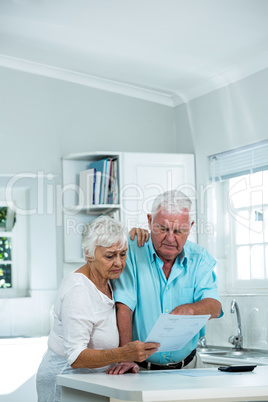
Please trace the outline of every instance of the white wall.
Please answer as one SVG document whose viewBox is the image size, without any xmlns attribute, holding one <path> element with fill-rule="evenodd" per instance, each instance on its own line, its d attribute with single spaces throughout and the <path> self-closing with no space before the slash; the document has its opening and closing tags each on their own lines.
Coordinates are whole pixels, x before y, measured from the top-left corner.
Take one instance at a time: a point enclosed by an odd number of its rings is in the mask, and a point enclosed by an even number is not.
<svg viewBox="0 0 268 402">
<path fill-rule="evenodd" d="M 58 175 L 58 181 L 61 181 L 61 157 L 68 153 L 101 150 L 107 151 L 184 152 L 178 146 L 176 132 L 175 110 L 165 106 L 57 80 L 8 69 L 0 68 L 0 127 L 1 147 L 0 174 L 34 173 L 41 172 L 46 176 L 49 172 Z M 63 272 L 61 227 L 57 227 L 57 215 L 47 215 L 47 206 L 45 201 L 44 208 L 45 212 L 31 218 L 32 225 L 29 260 L 30 278 L 30 297 L 15 299 L 0 299 L 0 336 L 14 336 L 18 335 L 33 336 L 47 335 L 49 328 L 49 312 L 54 299 L 55 290 Z M 53 238 L 56 242 L 56 251 L 49 245 Z"/>
<path fill-rule="evenodd" d="M 0 82 L 1 88 L 0 99 L 1 105 L 0 136 L 5 139 L 6 156 L 0 162 L 1 172 L 13 173 L 23 171 L 44 170 L 48 172 L 61 173 L 60 157 L 67 153 L 100 150 L 114 151 L 177 152 L 174 112 L 172 108 L 153 103 L 57 80 L 21 72 L 0 68 Z"/>
<path fill-rule="evenodd" d="M 197 190 L 200 196 L 204 188 L 209 184 L 208 167 L 208 156 L 217 153 L 240 147 L 263 140 L 268 139 L 268 115 L 267 111 L 268 97 L 268 68 L 245 79 L 229 85 L 221 89 L 196 99 L 185 105 L 176 108 L 176 118 L 179 143 L 183 143 L 185 136 L 188 144 L 192 142 L 196 158 L 196 178 Z M 237 332 L 236 318 L 229 312 L 231 300 L 235 296 L 240 306 L 245 339 L 245 347 L 262 348 L 268 349 L 268 319 L 267 296 L 240 296 L 234 295 L 230 296 L 222 295 L 222 300 L 226 315 L 219 321 L 213 319 L 208 325 L 208 339 L 209 343 L 228 345 L 228 337 Z M 208 221 L 207 210 L 207 197 L 205 197 L 205 206 L 201 196 L 198 203 L 198 219 L 204 223 Z M 210 250 L 213 250 L 213 245 L 209 236 L 200 230 L 198 237 L 199 243 Z M 224 280 L 224 268 L 219 273 L 220 282 Z M 206 196 L 211 197 L 211 193 L 207 192 Z M 224 267 L 224 261 L 218 261 Z"/>
</svg>

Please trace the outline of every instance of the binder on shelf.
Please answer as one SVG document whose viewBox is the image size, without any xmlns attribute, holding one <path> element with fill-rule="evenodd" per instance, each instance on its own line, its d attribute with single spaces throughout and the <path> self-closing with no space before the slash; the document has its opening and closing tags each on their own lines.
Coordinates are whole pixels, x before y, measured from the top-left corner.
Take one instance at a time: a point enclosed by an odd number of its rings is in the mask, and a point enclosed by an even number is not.
<svg viewBox="0 0 268 402">
<path fill-rule="evenodd" d="M 113 197 L 113 202 L 114 204 L 118 204 L 119 202 L 119 191 L 118 174 L 118 163 L 117 159 L 114 159 L 113 162 Z"/>
<path fill-rule="evenodd" d="M 82 206 L 92 205 L 93 203 L 94 186 L 95 170 L 94 168 L 83 171 L 81 173 L 80 171 L 79 192 L 79 205 Z"/>
<path fill-rule="evenodd" d="M 96 184 L 95 189 L 97 186 L 97 191 L 98 189 L 98 185 L 97 181 L 99 180 L 99 175 L 100 177 L 99 197 L 97 193 L 95 196 L 94 199 L 96 205 L 100 204 L 104 204 L 104 181 L 106 173 L 106 169 L 107 159 L 106 157 L 105 159 L 103 159 L 93 162 L 90 163 L 90 168 L 92 168 L 96 169 Z M 102 174 L 97 174 L 97 172 L 99 172 Z"/>
<path fill-rule="evenodd" d="M 95 203 L 95 193 L 96 177 L 96 169 L 94 169 L 93 178 L 93 186 L 92 201 L 93 206 Z"/>
<path fill-rule="evenodd" d="M 108 204 L 109 187 L 110 171 L 111 164 L 111 160 L 109 157 L 106 161 L 106 170 L 104 178 L 104 195 L 103 202 L 104 204 Z"/>
<path fill-rule="evenodd" d="M 114 160 L 110 159 L 110 165 L 109 176 L 108 193 L 107 202 L 108 204 L 112 204 L 113 203 L 112 200 L 112 193 L 113 177 L 113 161 Z"/>
<path fill-rule="evenodd" d="M 117 159 L 113 159 L 111 162 L 110 176 L 109 179 L 109 188 L 108 203 L 111 204 L 118 204 L 119 199 L 118 194 L 118 176 L 117 171 L 118 167 L 117 163 Z"/>
</svg>

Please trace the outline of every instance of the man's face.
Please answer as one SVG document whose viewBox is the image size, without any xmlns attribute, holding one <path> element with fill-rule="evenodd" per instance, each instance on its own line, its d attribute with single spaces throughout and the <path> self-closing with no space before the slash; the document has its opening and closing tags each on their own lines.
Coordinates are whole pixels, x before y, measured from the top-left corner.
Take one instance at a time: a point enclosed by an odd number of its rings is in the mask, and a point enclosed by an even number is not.
<svg viewBox="0 0 268 402">
<path fill-rule="evenodd" d="M 151 231 L 151 236 L 152 242 L 156 252 L 160 258 L 164 261 L 171 261 L 175 259 L 182 251 L 188 237 L 190 233 L 191 228 L 195 221 L 190 222 L 189 212 L 186 210 L 181 211 L 177 214 L 171 214 L 164 210 L 160 208 L 153 220 L 151 214 L 147 215 L 148 219 L 149 227 Z"/>
</svg>

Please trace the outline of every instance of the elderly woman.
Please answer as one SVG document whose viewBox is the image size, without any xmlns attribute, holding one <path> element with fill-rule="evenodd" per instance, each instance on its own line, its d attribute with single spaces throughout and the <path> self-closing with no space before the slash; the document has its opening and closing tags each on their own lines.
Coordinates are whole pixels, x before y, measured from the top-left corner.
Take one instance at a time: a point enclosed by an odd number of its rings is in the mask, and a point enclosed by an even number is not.
<svg viewBox="0 0 268 402">
<path fill-rule="evenodd" d="M 119 338 L 116 321 L 115 305 L 110 280 L 118 278 L 122 272 L 125 266 L 127 251 L 127 242 L 128 236 L 123 224 L 105 216 L 101 216 L 94 221 L 86 225 L 82 235 L 82 245 L 86 261 L 85 265 L 68 275 L 61 283 L 56 299 L 54 309 L 54 325 L 48 339 L 48 349 L 41 363 L 37 373 L 37 390 L 39 402 L 61 402 L 60 387 L 56 386 L 56 375 L 65 373 L 88 373 L 96 371 L 106 371 L 114 364 L 125 361 L 136 361 L 141 362 L 157 351 L 159 344 L 155 343 L 145 343 L 138 341 L 129 343 L 122 347 L 118 347 L 119 343 Z M 138 371 L 138 367 L 134 367 L 133 372 Z"/>
</svg>

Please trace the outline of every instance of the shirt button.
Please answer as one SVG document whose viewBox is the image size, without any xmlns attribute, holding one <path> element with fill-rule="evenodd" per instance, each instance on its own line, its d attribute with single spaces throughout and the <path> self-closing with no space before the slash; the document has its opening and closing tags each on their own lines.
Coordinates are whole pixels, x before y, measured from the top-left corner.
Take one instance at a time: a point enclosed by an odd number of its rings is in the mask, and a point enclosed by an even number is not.
<svg viewBox="0 0 268 402">
<path fill-rule="evenodd" d="M 166 290 L 168 290 L 168 286 L 167 285 Z"/>
<path fill-rule="evenodd" d="M 166 309 L 166 313 L 167 312 L 170 310 Z"/>
<path fill-rule="evenodd" d="M 166 358 L 166 355 L 163 355 L 163 358 Z"/>
</svg>

